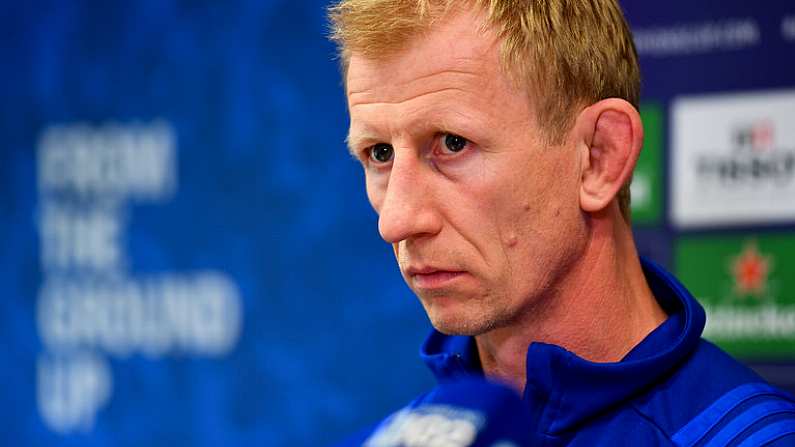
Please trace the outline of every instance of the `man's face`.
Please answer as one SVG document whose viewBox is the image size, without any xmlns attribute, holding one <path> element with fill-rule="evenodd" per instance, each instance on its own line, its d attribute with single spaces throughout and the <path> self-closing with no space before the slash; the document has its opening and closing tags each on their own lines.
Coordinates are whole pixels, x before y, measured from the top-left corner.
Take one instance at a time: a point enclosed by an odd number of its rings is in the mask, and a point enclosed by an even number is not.
<svg viewBox="0 0 795 447">
<path fill-rule="evenodd" d="M 364 165 L 368 197 L 379 216 L 380 236 L 393 245 L 403 278 L 420 299 L 434 326 L 444 333 L 476 335 L 513 323 L 539 309 L 544 297 L 551 296 L 582 249 L 583 220 L 577 195 L 580 175 L 579 158 L 570 143 L 547 148 L 535 119 L 532 98 L 510 81 L 500 68 L 499 45 L 492 33 L 482 31 L 480 16 L 465 11 L 440 20 L 429 33 L 413 40 L 406 49 L 385 59 L 364 58 L 354 52 L 350 60 L 347 82 L 351 124 L 349 142 L 352 150 Z"/>
</svg>

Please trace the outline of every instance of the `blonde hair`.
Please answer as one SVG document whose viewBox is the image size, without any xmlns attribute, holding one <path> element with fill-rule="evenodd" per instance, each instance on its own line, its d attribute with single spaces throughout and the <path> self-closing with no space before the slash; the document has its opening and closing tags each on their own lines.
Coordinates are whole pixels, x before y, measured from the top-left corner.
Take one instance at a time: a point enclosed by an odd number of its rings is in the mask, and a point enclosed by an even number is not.
<svg viewBox="0 0 795 447">
<path fill-rule="evenodd" d="M 505 71 L 515 79 L 526 84 L 528 93 L 539 92 L 536 117 L 550 143 L 560 142 L 570 128 L 578 107 L 612 97 L 624 99 L 638 108 L 640 85 L 640 74 L 635 47 L 627 24 L 616 0 L 470 0 L 486 14 L 487 26 L 494 30 L 501 42 L 501 56 Z M 330 7 L 331 39 L 338 44 L 344 74 L 352 51 L 368 57 L 378 58 L 399 51 L 412 39 L 431 28 L 434 21 L 445 16 L 451 8 L 464 2 L 452 0 L 343 0 Z M 629 181 L 619 190 L 618 199 L 622 214 L 629 221 L 630 211 Z"/>
</svg>

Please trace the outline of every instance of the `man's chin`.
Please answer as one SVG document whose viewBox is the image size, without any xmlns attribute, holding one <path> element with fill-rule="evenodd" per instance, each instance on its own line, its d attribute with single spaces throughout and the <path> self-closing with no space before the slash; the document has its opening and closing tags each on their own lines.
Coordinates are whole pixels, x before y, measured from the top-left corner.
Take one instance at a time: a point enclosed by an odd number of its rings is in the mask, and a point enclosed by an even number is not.
<svg viewBox="0 0 795 447">
<path fill-rule="evenodd" d="M 475 300 L 468 299 L 465 295 L 442 294 L 427 296 L 418 295 L 431 323 L 437 331 L 447 335 L 460 335 L 471 336 L 480 335 L 494 329 L 500 320 L 497 315 L 492 314 Z"/>
<path fill-rule="evenodd" d="M 478 318 L 469 318 L 459 315 L 442 315 L 434 314 L 429 312 L 428 315 L 432 325 L 438 331 L 446 335 L 469 336 L 473 336 L 480 335 L 493 329 L 493 325 L 486 319 L 482 317 Z"/>
</svg>

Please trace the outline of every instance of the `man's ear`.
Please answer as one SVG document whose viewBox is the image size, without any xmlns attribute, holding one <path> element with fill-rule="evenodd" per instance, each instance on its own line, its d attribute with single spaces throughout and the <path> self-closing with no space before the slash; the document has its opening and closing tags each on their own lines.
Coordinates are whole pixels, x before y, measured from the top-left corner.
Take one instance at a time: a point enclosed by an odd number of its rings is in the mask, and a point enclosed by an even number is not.
<svg viewBox="0 0 795 447">
<path fill-rule="evenodd" d="M 598 212 L 606 208 L 617 194 L 621 187 L 630 179 L 643 143 L 643 130 L 640 116 L 636 109 L 625 100 L 610 98 L 598 102 L 584 109 L 577 118 L 576 125 L 578 140 L 578 146 L 584 148 L 581 152 L 581 162 L 580 205 L 583 210 L 590 213 Z"/>
</svg>

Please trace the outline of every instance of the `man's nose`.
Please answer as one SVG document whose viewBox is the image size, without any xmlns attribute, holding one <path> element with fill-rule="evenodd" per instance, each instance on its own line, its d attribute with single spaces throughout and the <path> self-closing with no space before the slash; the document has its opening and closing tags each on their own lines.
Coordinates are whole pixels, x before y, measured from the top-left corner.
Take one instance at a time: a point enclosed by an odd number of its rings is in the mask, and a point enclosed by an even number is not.
<svg viewBox="0 0 795 447">
<path fill-rule="evenodd" d="M 403 157 L 395 156 L 389 178 L 384 198 L 379 211 L 379 231 L 382 238 L 389 243 L 397 243 L 404 240 L 424 235 L 432 235 L 438 233 L 441 228 L 441 220 L 433 204 L 433 196 L 431 186 L 433 173 L 431 168 L 424 163 L 422 159 L 407 151 Z"/>
</svg>

